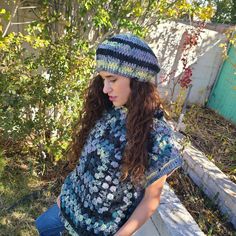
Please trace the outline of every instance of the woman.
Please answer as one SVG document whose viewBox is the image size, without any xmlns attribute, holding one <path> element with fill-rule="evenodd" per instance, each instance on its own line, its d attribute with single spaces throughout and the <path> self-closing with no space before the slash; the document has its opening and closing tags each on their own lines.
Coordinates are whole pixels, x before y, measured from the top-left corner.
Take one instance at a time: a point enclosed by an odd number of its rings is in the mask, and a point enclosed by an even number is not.
<svg viewBox="0 0 236 236">
<path fill-rule="evenodd" d="M 67 177 L 62 187 L 60 195 L 56 204 L 36 220 L 36 225 L 41 235 L 58 235 L 66 228 L 71 235 L 81 235 L 86 236 L 101 235 L 130 236 L 142 226 L 158 207 L 162 189 L 167 177 L 182 164 L 182 160 L 177 150 L 174 146 L 172 138 L 172 131 L 163 118 L 163 113 L 160 107 L 160 100 L 155 85 L 155 78 L 160 69 L 155 55 L 148 45 L 141 39 L 131 34 L 118 34 L 106 40 L 99 45 L 96 54 L 96 70 L 98 74 L 91 82 L 86 97 L 83 114 L 76 128 L 70 157 L 78 163 L 75 169 Z"/>
</svg>

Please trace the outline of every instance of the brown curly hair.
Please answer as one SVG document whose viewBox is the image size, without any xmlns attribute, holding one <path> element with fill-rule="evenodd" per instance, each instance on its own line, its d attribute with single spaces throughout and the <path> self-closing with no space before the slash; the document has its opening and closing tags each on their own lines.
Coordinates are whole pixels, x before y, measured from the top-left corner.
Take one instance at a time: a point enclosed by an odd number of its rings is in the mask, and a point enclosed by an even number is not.
<svg viewBox="0 0 236 236">
<path fill-rule="evenodd" d="M 127 102 L 126 106 L 128 110 L 126 121 L 126 133 L 127 143 L 124 151 L 124 155 L 122 159 L 121 178 L 123 182 L 128 176 L 134 184 L 138 184 L 143 179 L 145 170 L 146 170 L 148 163 L 148 153 L 147 149 L 148 145 L 148 138 L 150 130 L 152 126 L 153 117 L 155 110 L 159 108 L 161 104 L 157 90 L 154 84 L 147 82 L 140 82 L 132 78 L 130 82 L 131 93 Z M 98 75 L 92 79 L 90 84 L 85 94 L 85 103 L 79 119 L 74 128 L 73 140 L 70 149 L 68 157 L 71 166 L 75 166 L 79 159 L 83 147 L 90 131 L 94 126 L 96 122 L 102 115 L 105 110 L 109 110 L 113 105 L 106 94 L 103 93 L 103 80 L 100 75 Z"/>
</svg>

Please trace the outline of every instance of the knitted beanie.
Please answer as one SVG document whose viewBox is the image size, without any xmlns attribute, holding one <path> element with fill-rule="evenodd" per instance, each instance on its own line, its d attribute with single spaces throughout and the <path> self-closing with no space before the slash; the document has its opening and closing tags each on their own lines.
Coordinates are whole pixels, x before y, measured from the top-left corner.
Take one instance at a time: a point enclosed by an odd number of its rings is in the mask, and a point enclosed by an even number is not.
<svg viewBox="0 0 236 236">
<path fill-rule="evenodd" d="M 154 53 L 147 43 L 138 37 L 128 33 L 123 34 L 119 34 L 111 37 L 99 44 L 96 53 L 96 72 L 106 71 L 111 73 L 121 75 L 130 78 L 135 78 L 139 81 L 145 82 L 149 81 L 150 82 L 155 83 L 155 77 L 160 70 L 157 59 Z"/>
</svg>

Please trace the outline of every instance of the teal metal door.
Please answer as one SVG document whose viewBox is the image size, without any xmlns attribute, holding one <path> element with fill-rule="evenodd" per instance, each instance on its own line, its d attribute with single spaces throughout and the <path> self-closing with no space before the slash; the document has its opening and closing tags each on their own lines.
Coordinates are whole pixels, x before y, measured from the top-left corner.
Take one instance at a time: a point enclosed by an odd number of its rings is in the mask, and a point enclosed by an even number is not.
<svg viewBox="0 0 236 236">
<path fill-rule="evenodd" d="M 207 104 L 208 107 L 214 110 L 225 118 L 231 121 L 235 124 L 236 124 L 236 48 L 232 46 L 229 49 L 229 59 L 226 60 L 223 65 L 219 75 L 216 83 L 212 91 Z"/>
</svg>

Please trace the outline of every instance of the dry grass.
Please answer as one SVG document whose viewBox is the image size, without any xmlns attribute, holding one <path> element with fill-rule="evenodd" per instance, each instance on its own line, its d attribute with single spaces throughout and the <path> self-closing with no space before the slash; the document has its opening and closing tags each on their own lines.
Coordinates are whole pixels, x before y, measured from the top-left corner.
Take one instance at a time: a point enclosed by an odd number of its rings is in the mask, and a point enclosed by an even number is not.
<svg viewBox="0 0 236 236">
<path fill-rule="evenodd" d="M 193 145 L 201 151 L 220 169 L 234 182 L 236 183 L 236 127 L 228 121 L 223 118 L 213 111 L 209 109 L 196 106 L 192 106 L 190 110 L 186 114 L 184 122 L 186 125 L 186 133 Z"/>
<path fill-rule="evenodd" d="M 27 157 L 22 152 L 21 159 L 18 153 L 9 152 L 6 161 L 4 170 L 0 176 L 0 236 L 34 236 L 38 235 L 34 223 L 35 219 L 51 205 L 53 204 L 56 198 L 54 191 L 50 191 L 55 184 L 51 182 L 41 180 L 34 171 L 35 167 L 34 158 Z"/>
<path fill-rule="evenodd" d="M 208 198 L 204 194 L 191 180 L 184 172 L 183 170 L 177 170 L 168 178 L 168 182 L 175 192 L 178 197 L 197 223 L 203 232 L 208 236 L 236 236 L 236 232 L 231 224 L 227 222 L 227 217 L 222 215 L 217 208 L 213 201 Z"/>
<path fill-rule="evenodd" d="M 228 121 L 209 109 L 193 105 L 188 111 L 185 116 L 184 122 L 186 126 L 185 134 L 187 135 L 187 139 L 196 147 L 200 150 L 233 181 L 236 182 L 236 127 Z M 236 233 L 231 223 L 227 223 L 227 217 L 221 214 L 214 203 L 215 202 L 204 195 L 204 194 L 191 180 L 182 170 L 177 170 L 168 180 L 169 184 L 174 188 L 175 192 L 205 234 L 209 236 L 211 235 L 218 236 L 236 236 Z"/>
</svg>

